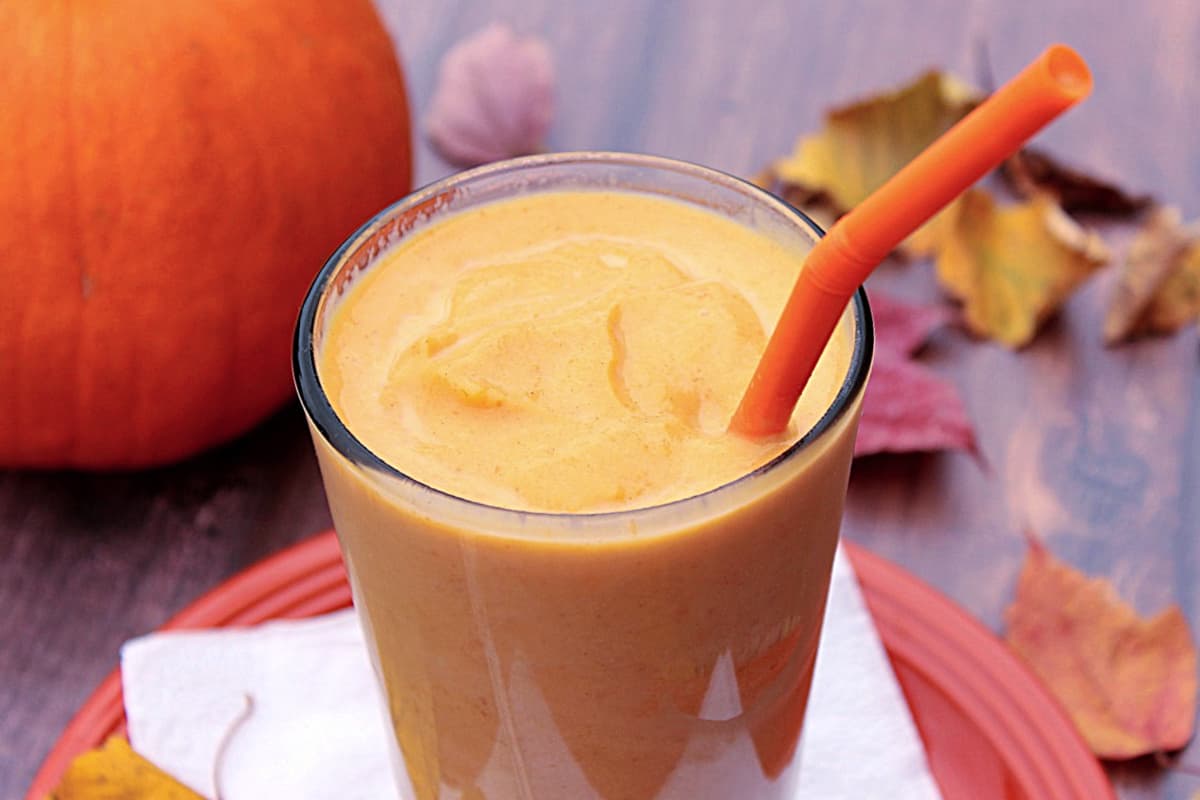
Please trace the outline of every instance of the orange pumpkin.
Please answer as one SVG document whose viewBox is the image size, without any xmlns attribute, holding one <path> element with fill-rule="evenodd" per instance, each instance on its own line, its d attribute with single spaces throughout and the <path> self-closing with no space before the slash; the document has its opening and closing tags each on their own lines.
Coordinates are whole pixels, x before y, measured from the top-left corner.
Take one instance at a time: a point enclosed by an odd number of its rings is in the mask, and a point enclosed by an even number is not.
<svg viewBox="0 0 1200 800">
<path fill-rule="evenodd" d="M 289 340 L 303 292 L 328 254 L 366 218 L 411 189 L 410 133 L 404 83 L 391 43 L 369 0 L 95 0 L 87 2 L 0 2 L 0 466 L 133 468 L 176 460 L 246 431 L 291 395 Z"/>
</svg>

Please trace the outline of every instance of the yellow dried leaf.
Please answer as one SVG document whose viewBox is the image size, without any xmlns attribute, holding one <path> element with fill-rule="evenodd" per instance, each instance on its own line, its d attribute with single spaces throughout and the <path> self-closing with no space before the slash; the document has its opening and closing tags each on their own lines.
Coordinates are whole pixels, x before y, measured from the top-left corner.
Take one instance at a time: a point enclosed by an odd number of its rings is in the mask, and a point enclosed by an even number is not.
<svg viewBox="0 0 1200 800">
<path fill-rule="evenodd" d="M 1152 213 L 1132 242 L 1106 314 L 1104 331 L 1106 342 L 1113 344 L 1143 334 L 1171 333 L 1200 316 L 1200 225 L 1183 226 L 1178 209 L 1161 207 Z"/>
<path fill-rule="evenodd" d="M 964 318 L 970 330 L 1015 348 L 1031 341 L 1041 323 L 1054 313 L 1078 285 L 1109 259 L 1108 249 L 1098 235 L 1077 225 L 1049 196 L 1039 196 L 1025 203 L 999 208 L 988 192 L 972 189 L 953 206 L 943 223 L 937 258 L 937 274 L 945 289 L 964 303 Z"/>
<path fill-rule="evenodd" d="M 124 738 L 115 736 L 108 739 L 101 748 L 83 753 L 72 762 L 56 789 L 49 796 L 47 800 L 204 800 L 201 796 L 177 781 L 135 752 Z"/>
<path fill-rule="evenodd" d="M 807 194 L 810 200 L 827 201 L 837 213 L 843 213 L 859 203 L 977 105 L 983 97 L 957 77 L 931 70 L 899 89 L 828 111 L 823 132 L 799 139 L 792 155 L 778 161 L 771 167 L 774 175 L 794 192 Z M 931 229 L 928 224 L 908 240 L 907 247 L 928 254 L 933 246 Z"/>
</svg>

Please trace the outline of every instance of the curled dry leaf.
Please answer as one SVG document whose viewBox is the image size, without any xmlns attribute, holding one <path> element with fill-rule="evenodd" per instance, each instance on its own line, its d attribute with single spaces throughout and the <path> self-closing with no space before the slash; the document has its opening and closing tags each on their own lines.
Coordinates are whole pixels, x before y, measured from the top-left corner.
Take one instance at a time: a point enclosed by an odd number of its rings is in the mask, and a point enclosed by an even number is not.
<svg viewBox="0 0 1200 800">
<path fill-rule="evenodd" d="M 1131 195 L 1115 185 L 1064 165 L 1043 151 L 1033 148 L 1024 148 L 1007 160 L 1001 169 L 1001 175 L 1016 193 L 1026 198 L 1046 193 L 1054 197 L 1067 213 L 1098 214 L 1121 217 L 1132 216 L 1150 207 L 1153 201 L 1149 195 Z"/>
<path fill-rule="evenodd" d="M 1031 341 L 1041 323 L 1054 313 L 1077 287 L 1110 258 L 1108 249 L 1096 233 L 1082 228 L 1061 210 L 1052 198 L 1043 195 L 1023 203 L 1000 208 L 987 192 L 974 188 L 951 207 L 939 230 L 937 271 L 940 282 L 949 293 L 964 303 L 964 318 L 971 331 L 1017 348 Z"/>
<path fill-rule="evenodd" d="M 1160 206 L 1149 217 L 1134 239 L 1122 268 L 1105 317 L 1104 332 L 1106 343 L 1113 344 L 1144 334 L 1171 333 L 1200 316 L 1200 223 L 1183 226 L 1179 210 Z"/>
<path fill-rule="evenodd" d="M 442 60 L 437 83 L 426 119 L 426 132 L 432 144 L 445 159 L 459 166 L 470 166 L 535 152 L 541 148 L 553 117 L 555 76 L 549 49 L 543 40 L 533 36 L 519 37 L 506 25 L 494 24 L 451 47 Z"/>
<path fill-rule="evenodd" d="M 124 738 L 115 736 L 108 739 L 101 748 L 83 753 L 72 761 L 57 788 L 48 796 L 48 800 L 204 800 L 201 796 L 177 781 L 135 752 Z"/>
<path fill-rule="evenodd" d="M 859 203 L 977 105 L 983 97 L 957 77 L 932 70 L 899 89 L 828 111 L 823 132 L 799 139 L 792 155 L 776 162 L 770 170 L 779 184 L 777 191 L 791 193 L 793 203 L 805 207 L 827 203 L 837 213 L 843 213 Z M 933 247 L 923 234 L 928 225 L 909 238 L 907 245 L 910 250 L 926 253 Z"/>
<path fill-rule="evenodd" d="M 855 447 L 855 456 L 886 452 L 891 453 L 960 449 L 975 453 L 977 448 L 973 429 L 957 389 L 925 366 L 913 360 L 912 356 L 925 344 L 931 333 L 946 322 L 949 316 L 945 309 L 904 303 L 877 292 L 870 292 L 870 300 L 875 328 L 876 350 L 872 374 L 867 386 Z"/>
<path fill-rule="evenodd" d="M 1006 614 L 1008 644 L 1027 662 L 1067 710 L 1094 754 L 1104 759 L 1128 759 L 1151 753 L 1173 751 L 1184 747 L 1192 737 L 1197 697 L 1197 654 L 1187 621 L 1176 605 L 1149 619 L 1140 618 L 1117 594 L 1108 580 L 1088 577 L 1055 558 L 1038 541 L 1032 540 L 1018 583 L 1015 597 Z"/>
</svg>

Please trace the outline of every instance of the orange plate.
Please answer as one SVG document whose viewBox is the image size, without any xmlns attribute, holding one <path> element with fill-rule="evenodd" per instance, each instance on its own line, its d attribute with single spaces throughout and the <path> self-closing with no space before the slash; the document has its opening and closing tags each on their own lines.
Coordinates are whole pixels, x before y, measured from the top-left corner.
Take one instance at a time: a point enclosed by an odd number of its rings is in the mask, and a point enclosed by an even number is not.
<svg viewBox="0 0 1200 800">
<path fill-rule="evenodd" d="M 934 773 L 946 800 L 1116 800 L 1109 782 L 1054 699 L 988 630 L 937 592 L 898 567 L 856 546 L 846 545 L 877 627 L 919 728 Z M 216 588 L 171 620 L 163 629 L 206 628 L 256 624 L 267 620 L 313 616 L 349 606 L 351 598 L 333 532 L 327 532 L 267 559 Z M 44 762 L 27 795 L 27 800 L 41 800 L 51 791 L 72 758 L 125 728 L 119 671 L 114 671 L 78 712 Z"/>
</svg>

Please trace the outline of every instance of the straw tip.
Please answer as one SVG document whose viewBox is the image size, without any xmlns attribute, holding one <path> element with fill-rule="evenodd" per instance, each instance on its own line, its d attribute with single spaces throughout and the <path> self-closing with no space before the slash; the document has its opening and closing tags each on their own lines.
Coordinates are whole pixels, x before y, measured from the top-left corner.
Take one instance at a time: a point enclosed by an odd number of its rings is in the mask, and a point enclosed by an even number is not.
<svg viewBox="0 0 1200 800">
<path fill-rule="evenodd" d="M 1086 62 L 1078 52 L 1064 44 L 1055 44 L 1047 49 L 1041 59 L 1045 66 L 1047 74 L 1054 85 L 1066 98 L 1073 102 L 1083 99 L 1090 93 L 1093 83 L 1091 72 Z"/>
</svg>

